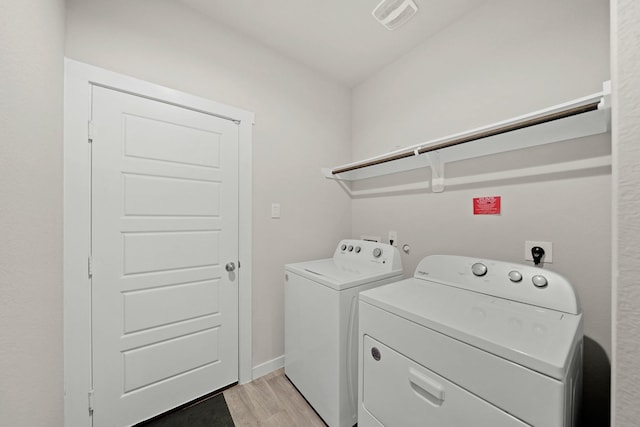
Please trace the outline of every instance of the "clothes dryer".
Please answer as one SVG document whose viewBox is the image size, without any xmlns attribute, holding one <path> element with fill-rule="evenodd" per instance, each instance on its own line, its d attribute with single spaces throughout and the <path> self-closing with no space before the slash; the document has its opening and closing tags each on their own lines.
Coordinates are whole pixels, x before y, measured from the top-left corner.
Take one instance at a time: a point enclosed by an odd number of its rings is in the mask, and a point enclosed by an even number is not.
<svg viewBox="0 0 640 427">
<path fill-rule="evenodd" d="M 369 426 L 512 427 L 522 426 L 567 427 L 576 425 L 579 411 L 582 381 L 583 323 L 579 300 L 570 283 L 558 274 L 536 267 L 505 262 L 454 256 L 435 255 L 424 258 L 418 265 L 414 277 L 360 293 L 359 360 L 359 427 Z"/>
<path fill-rule="evenodd" d="M 338 245 L 332 258 L 285 265 L 285 374 L 329 427 L 352 427 L 357 421 L 358 295 L 361 291 L 402 279 L 402 270 L 399 252 L 395 247 L 382 243 L 359 240 L 343 240 Z"/>
</svg>

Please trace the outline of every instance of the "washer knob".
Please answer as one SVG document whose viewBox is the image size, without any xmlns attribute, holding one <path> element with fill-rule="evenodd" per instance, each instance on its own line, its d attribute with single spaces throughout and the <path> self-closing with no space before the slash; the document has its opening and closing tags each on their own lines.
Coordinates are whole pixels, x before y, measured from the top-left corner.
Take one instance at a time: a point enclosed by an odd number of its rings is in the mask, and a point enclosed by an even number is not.
<svg viewBox="0 0 640 427">
<path fill-rule="evenodd" d="M 348 246 L 348 251 L 351 252 L 353 251 L 353 246 L 351 245 Z"/>
<path fill-rule="evenodd" d="M 472 265 L 472 271 L 474 275 L 480 277 L 486 275 L 486 274 L 488 270 L 486 266 L 487 265 L 485 265 L 481 263 L 476 263 Z"/>
<path fill-rule="evenodd" d="M 521 273 L 517 271 L 513 270 L 508 273 L 509 278 L 512 282 L 516 283 L 522 281 L 523 277 Z"/>
<path fill-rule="evenodd" d="M 532 281 L 535 286 L 539 288 L 543 288 L 547 286 L 548 285 L 548 281 L 547 280 L 544 276 L 540 275 L 535 275 L 532 277 Z"/>
<path fill-rule="evenodd" d="M 346 250 L 347 246 L 346 244 L 342 244 L 341 246 L 341 250 L 343 251 Z"/>
<path fill-rule="evenodd" d="M 373 251 L 373 254 L 374 258 L 379 258 L 381 256 L 382 252 L 383 251 L 379 248 L 375 248 Z"/>
<path fill-rule="evenodd" d="M 360 246 L 356 246 L 355 248 L 355 252 L 358 253 L 362 252 L 361 251 L 361 247 Z"/>
</svg>

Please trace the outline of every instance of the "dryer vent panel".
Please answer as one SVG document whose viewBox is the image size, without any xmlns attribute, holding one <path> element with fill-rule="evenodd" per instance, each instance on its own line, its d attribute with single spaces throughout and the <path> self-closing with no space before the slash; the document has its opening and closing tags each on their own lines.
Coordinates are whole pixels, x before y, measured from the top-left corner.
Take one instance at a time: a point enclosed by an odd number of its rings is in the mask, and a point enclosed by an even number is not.
<svg viewBox="0 0 640 427">
<path fill-rule="evenodd" d="M 416 13 L 418 9 L 416 4 L 411 0 L 384 0 L 377 5 L 372 14 L 376 20 L 389 30 L 394 30 L 409 21 Z"/>
</svg>

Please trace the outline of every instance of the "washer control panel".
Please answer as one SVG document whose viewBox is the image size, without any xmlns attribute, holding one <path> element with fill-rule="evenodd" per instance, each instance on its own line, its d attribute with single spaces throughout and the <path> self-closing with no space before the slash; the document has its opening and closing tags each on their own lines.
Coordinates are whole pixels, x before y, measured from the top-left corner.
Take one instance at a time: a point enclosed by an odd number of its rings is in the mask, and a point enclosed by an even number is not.
<svg viewBox="0 0 640 427">
<path fill-rule="evenodd" d="M 363 240 L 347 239 L 341 241 L 338 245 L 334 254 L 334 260 L 343 260 L 351 262 L 373 263 L 383 265 L 392 269 L 401 268 L 400 255 L 398 249 L 388 244 Z"/>
<path fill-rule="evenodd" d="M 581 309 L 578 297 L 569 281 L 555 272 L 537 267 L 512 263 L 503 261 L 476 259 L 467 257 L 447 255 L 432 255 L 425 258 L 419 263 L 414 277 L 421 279 L 469 290 L 501 298 L 573 314 L 579 314 Z"/>
</svg>

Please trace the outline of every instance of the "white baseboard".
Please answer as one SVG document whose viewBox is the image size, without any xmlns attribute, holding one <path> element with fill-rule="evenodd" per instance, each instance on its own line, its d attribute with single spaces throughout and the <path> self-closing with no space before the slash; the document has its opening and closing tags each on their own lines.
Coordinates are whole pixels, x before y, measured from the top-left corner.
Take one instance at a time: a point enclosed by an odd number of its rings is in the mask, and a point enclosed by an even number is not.
<svg viewBox="0 0 640 427">
<path fill-rule="evenodd" d="M 284 355 L 283 355 L 263 363 L 252 368 L 252 379 L 254 380 L 272 372 L 281 368 L 284 367 Z"/>
</svg>

